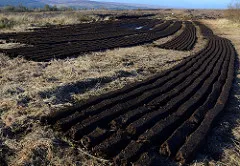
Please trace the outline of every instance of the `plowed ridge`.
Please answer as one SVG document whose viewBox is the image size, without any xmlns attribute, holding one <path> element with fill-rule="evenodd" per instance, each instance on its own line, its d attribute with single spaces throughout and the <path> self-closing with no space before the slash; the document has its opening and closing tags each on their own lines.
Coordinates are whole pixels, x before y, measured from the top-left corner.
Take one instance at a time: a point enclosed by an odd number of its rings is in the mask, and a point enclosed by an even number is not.
<svg viewBox="0 0 240 166">
<path fill-rule="evenodd" d="M 166 49 L 170 49 L 184 51 L 191 50 L 194 46 L 196 42 L 197 38 L 196 33 L 196 29 L 192 22 L 187 22 L 185 23 L 186 25 L 184 30 L 181 34 L 170 41 L 159 46 L 158 47 Z"/>
<path fill-rule="evenodd" d="M 206 137 L 216 116 L 222 111 L 227 101 L 232 83 L 234 72 L 235 51 L 230 41 L 226 39 L 215 36 L 211 36 L 207 45 L 204 49 L 195 55 L 190 56 L 174 67 L 156 75 L 142 82 L 130 85 L 124 88 L 89 100 L 84 103 L 73 108 L 54 113 L 45 119 L 47 122 L 73 139 L 80 142 L 95 155 L 109 159 L 113 159 L 116 165 L 121 165 L 133 163 L 150 165 L 156 157 L 144 157 L 150 152 L 154 152 L 174 159 L 179 162 L 184 163 L 190 161 L 201 145 Z M 201 27 L 203 31 L 207 27 Z"/>
<path fill-rule="evenodd" d="M 200 28 L 202 35 L 207 38 L 214 36 L 214 34 L 212 30 L 210 28 L 198 21 L 194 21 L 194 24 L 198 25 Z"/>
<path fill-rule="evenodd" d="M 31 47 L 25 47 L 10 49 L 5 49 L 0 50 L 5 53 L 12 57 L 20 55 L 24 57 L 29 60 L 40 61 L 48 61 L 54 58 L 63 58 L 77 56 L 81 53 L 93 51 L 99 51 L 119 47 L 133 46 L 141 44 L 148 43 L 153 41 L 173 34 L 179 30 L 182 26 L 182 22 L 178 21 L 175 22 L 171 21 L 165 21 L 150 19 L 134 19 L 136 20 L 118 21 L 113 21 L 105 23 L 98 23 L 85 25 L 83 24 L 73 26 L 53 27 L 40 29 L 34 32 L 28 33 L 20 33 L 4 34 L 0 35 L 0 39 L 4 39 L 10 42 L 17 42 L 32 45 Z"/>
</svg>

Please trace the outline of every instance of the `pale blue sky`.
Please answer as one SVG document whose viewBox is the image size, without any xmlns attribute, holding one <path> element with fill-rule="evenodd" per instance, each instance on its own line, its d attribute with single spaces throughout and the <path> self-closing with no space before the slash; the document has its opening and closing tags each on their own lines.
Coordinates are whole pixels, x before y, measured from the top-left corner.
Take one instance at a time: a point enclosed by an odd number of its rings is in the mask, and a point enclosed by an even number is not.
<svg viewBox="0 0 240 166">
<path fill-rule="evenodd" d="M 126 3 L 143 4 L 154 5 L 166 7 L 184 8 L 227 8 L 228 4 L 233 0 L 96 0 L 94 1 L 98 1 L 115 2 Z"/>
</svg>

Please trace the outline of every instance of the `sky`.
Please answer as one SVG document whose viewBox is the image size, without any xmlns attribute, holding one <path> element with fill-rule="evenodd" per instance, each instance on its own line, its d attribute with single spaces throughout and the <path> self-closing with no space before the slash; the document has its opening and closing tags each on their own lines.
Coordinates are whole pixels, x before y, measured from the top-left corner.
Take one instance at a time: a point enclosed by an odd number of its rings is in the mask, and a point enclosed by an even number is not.
<svg viewBox="0 0 240 166">
<path fill-rule="evenodd" d="M 226 7 L 230 4 L 231 0 L 94 0 L 97 1 L 113 2 L 128 3 L 140 4 L 155 5 L 164 7 L 179 8 L 202 8 L 219 9 L 228 8 Z"/>
</svg>

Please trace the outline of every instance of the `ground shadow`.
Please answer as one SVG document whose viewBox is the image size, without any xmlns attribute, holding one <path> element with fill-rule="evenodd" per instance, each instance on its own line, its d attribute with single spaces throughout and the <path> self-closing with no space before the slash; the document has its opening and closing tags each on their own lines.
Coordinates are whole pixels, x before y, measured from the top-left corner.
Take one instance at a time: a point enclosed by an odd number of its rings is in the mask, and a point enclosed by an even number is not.
<svg viewBox="0 0 240 166">
<path fill-rule="evenodd" d="M 39 96 L 44 99 L 49 99 L 53 97 L 54 97 L 54 100 L 51 101 L 53 105 L 54 104 L 61 104 L 66 102 L 70 102 L 74 100 L 72 96 L 74 95 L 72 94 L 82 94 L 90 90 L 98 89 L 98 88 L 103 86 L 111 82 L 124 77 L 132 77 L 137 75 L 138 74 L 134 72 L 122 71 L 124 70 L 119 70 L 112 76 L 107 76 L 95 78 L 87 78 L 83 80 L 72 83 L 67 84 L 65 85 L 57 86 L 56 88 L 45 91 L 43 91 L 39 92 Z"/>
</svg>

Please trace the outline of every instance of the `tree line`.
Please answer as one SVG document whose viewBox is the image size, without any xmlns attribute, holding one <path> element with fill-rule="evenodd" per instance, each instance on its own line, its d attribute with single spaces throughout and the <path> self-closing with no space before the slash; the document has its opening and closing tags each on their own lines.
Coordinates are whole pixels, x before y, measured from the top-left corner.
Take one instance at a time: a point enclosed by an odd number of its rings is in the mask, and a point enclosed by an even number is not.
<svg viewBox="0 0 240 166">
<path fill-rule="evenodd" d="M 6 12 L 27 12 L 42 11 L 70 11 L 75 10 L 74 8 L 70 7 L 58 7 L 55 5 L 52 6 L 48 5 L 43 6 L 45 7 L 39 8 L 32 8 L 24 6 L 20 4 L 21 5 L 15 6 L 8 5 L 0 8 L 1 11 Z"/>
</svg>

